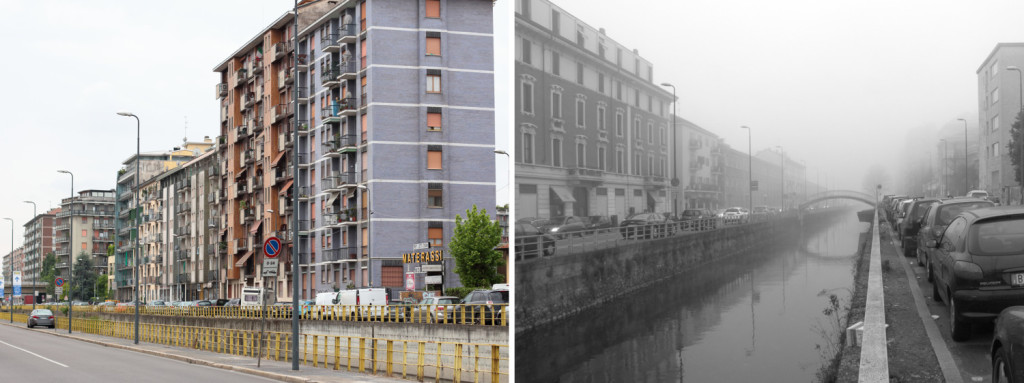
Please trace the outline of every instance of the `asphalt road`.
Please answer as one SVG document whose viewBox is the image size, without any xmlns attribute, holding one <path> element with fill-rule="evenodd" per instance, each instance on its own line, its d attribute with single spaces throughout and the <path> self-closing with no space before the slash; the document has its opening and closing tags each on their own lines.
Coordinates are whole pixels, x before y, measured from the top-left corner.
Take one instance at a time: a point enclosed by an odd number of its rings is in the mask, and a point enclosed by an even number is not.
<svg viewBox="0 0 1024 383">
<path fill-rule="evenodd" d="M 222 383 L 232 382 L 275 381 L 260 377 L 172 360 L 149 355 L 46 334 L 50 329 L 33 330 L 8 326 L 0 326 L 0 381 L 12 382 L 69 381 L 80 383 L 91 382 L 106 383 L 122 381 L 145 382 L 215 382 Z"/>
</svg>

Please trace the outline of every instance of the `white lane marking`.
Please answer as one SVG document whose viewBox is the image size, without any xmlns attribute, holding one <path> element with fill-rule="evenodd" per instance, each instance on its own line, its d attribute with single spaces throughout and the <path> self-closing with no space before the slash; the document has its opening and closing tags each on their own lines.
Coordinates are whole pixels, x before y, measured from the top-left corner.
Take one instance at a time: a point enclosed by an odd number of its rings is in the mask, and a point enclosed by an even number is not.
<svg viewBox="0 0 1024 383">
<path fill-rule="evenodd" d="M 35 353 L 16 346 L 15 346 L 3 341 L 0 341 L 0 343 L 2 343 L 13 348 L 17 349 L 45 360 L 66 368 L 70 366 L 63 364 L 55 361 L 51 359 L 47 358 Z"/>
</svg>

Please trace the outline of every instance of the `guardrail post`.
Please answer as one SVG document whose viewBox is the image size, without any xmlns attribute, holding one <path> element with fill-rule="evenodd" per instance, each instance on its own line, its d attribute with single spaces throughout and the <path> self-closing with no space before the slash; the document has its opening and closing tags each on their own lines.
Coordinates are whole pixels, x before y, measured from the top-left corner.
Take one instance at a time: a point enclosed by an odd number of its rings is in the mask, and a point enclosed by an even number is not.
<svg viewBox="0 0 1024 383">
<path fill-rule="evenodd" d="M 335 335 L 334 340 L 334 370 L 340 370 L 340 337 Z"/>
<path fill-rule="evenodd" d="M 313 338 L 313 355 L 314 353 L 313 362 L 313 367 L 319 367 L 319 335 L 314 335 Z"/>
<path fill-rule="evenodd" d="M 281 334 L 276 332 L 275 337 L 275 354 L 274 358 L 275 362 L 280 360 L 280 356 Z"/>
<path fill-rule="evenodd" d="M 393 340 L 387 340 L 386 343 L 386 375 L 391 378 L 393 371 L 393 358 L 392 354 L 393 350 Z"/>
<path fill-rule="evenodd" d="M 365 338 L 360 337 L 359 341 L 358 364 L 358 368 L 357 372 L 364 372 L 365 360 Z"/>
<path fill-rule="evenodd" d="M 491 382 L 498 382 L 500 377 L 499 371 L 500 367 L 500 345 L 491 345 Z"/>
<path fill-rule="evenodd" d="M 422 341 L 418 342 L 417 363 L 417 378 L 419 381 L 423 381 L 424 377 L 425 348 L 425 342 Z"/>
<path fill-rule="evenodd" d="M 352 355 L 352 339 L 351 337 L 347 337 L 346 357 L 347 371 L 351 371 L 352 369 L 351 357 Z"/>
<path fill-rule="evenodd" d="M 408 340 L 402 342 L 402 375 L 403 379 L 407 378 L 408 356 Z"/>
<path fill-rule="evenodd" d="M 462 358 L 462 350 L 463 346 L 460 342 L 459 344 L 455 344 L 454 361 L 454 382 L 461 382 Z"/>
</svg>

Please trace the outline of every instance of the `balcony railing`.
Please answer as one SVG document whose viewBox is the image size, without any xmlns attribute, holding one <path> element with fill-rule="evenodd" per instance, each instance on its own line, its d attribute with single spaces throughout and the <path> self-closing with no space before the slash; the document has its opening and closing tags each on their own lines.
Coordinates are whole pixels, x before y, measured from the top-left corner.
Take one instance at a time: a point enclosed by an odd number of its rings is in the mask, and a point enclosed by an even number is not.
<svg viewBox="0 0 1024 383">
<path fill-rule="evenodd" d="M 340 45 L 339 40 L 341 37 L 340 33 L 335 32 L 322 35 L 321 42 L 322 50 L 326 52 L 334 52 L 340 49 Z"/>
<path fill-rule="evenodd" d="M 221 83 L 216 85 L 216 90 L 217 98 L 221 98 L 227 96 L 228 92 L 228 84 L 226 83 Z"/>
<path fill-rule="evenodd" d="M 334 85 L 338 85 L 338 79 L 341 75 L 341 70 L 339 66 L 335 65 L 325 69 L 321 73 L 321 80 L 322 84 L 327 85 L 329 84 Z"/>
</svg>

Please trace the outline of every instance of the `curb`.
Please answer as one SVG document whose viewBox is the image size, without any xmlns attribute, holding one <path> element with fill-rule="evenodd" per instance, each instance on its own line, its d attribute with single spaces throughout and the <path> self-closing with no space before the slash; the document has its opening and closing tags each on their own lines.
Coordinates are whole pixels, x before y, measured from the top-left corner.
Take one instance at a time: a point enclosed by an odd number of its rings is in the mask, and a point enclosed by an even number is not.
<svg viewBox="0 0 1024 383">
<path fill-rule="evenodd" d="M 238 372 L 286 382 L 297 383 L 315 383 L 316 381 L 311 379 L 265 371 L 245 367 L 229 365 L 205 360 L 197 358 L 174 354 L 111 343 L 64 334 L 45 331 L 39 331 L 42 333 L 95 344 L 107 347 L 121 349 L 179 361 L 188 363 Z M 22 328 L 18 326 L 8 323 L 0 323 L 6 326 Z"/>
</svg>

